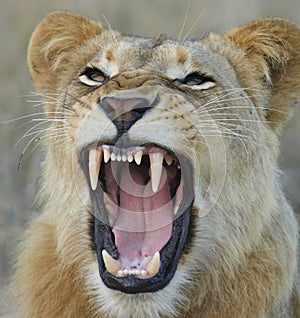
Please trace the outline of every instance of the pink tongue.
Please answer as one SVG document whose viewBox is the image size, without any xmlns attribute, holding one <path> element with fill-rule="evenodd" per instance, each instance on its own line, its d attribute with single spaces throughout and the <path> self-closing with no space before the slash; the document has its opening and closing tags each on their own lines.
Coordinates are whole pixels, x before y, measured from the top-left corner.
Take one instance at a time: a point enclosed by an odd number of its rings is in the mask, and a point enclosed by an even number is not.
<svg viewBox="0 0 300 318">
<path fill-rule="evenodd" d="M 164 170 L 158 192 L 154 194 L 151 188 L 151 181 L 144 185 L 142 173 L 141 175 L 137 169 L 131 169 L 130 174 L 128 165 L 122 170 L 119 194 L 120 201 L 120 205 L 117 218 L 113 230 L 115 237 L 115 243 L 121 256 L 128 259 L 139 259 L 154 255 L 156 251 L 160 251 L 169 240 L 172 232 L 173 212 L 173 205 L 170 193 L 169 182 L 166 180 L 167 176 Z"/>
</svg>

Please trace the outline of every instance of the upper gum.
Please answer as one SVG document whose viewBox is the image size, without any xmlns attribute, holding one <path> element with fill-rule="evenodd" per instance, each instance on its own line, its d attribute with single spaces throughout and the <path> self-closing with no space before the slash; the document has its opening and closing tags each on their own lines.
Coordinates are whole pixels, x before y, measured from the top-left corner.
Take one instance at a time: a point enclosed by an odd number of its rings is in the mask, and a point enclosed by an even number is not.
<svg viewBox="0 0 300 318">
<path fill-rule="evenodd" d="M 167 157 L 172 157 L 174 161 L 175 159 L 176 161 L 176 157 L 165 149 L 154 146 L 134 146 L 121 148 L 113 145 L 109 145 L 104 144 L 96 146 L 95 146 L 90 149 L 96 148 L 100 153 L 104 150 L 109 153 L 105 154 L 105 152 L 104 151 L 104 161 L 107 162 L 111 159 L 112 161 L 123 161 L 123 162 L 127 161 L 132 162 L 137 154 L 138 154 L 138 152 L 142 151 L 142 155 L 150 155 L 153 153 L 161 153 L 166 161 L 167 163 Z M 106 156 L 107 158 L 106 160 L 105 158 Z M 119 156 L 119 160 L 118 159 Z"/>
<path fill-rule="evenodd" d="M 113 154 L 113 152 L 116 156 L 121 155 L 121 156 L 126 155 L 126 156 L 133 155 L 140 151 L 142 151 L 144 156 L 144 154 L 157 153 L 161 153 L 164 155 L 168 155 L 174 156 L 168 152 L 168 151 L 161 148 L 155 147 L 156 146 L 151 147 L 139 146 L 134 147 L 121 148 L 116 146 L 110 145 L 104 145 L 106 144 L 99 146 L 99 149 L 104 149 L 108 150 L 110 154 Z"/>
</svg>

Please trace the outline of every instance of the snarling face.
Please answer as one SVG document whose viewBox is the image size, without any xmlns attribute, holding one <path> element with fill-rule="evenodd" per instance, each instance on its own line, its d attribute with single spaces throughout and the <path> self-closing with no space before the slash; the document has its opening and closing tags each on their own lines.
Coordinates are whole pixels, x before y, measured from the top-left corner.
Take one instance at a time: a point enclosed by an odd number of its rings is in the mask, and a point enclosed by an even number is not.
<svg viewBox="0 0 300 318">
<path fill-rule="evenodd" d="M 215 88 L 217 79 L 207 75 L 201 67 L 197 70 L 193 68 L 192 52 L 169 41 L 157 45 L 143 39 L 134 45 L 131 40 L 124 38 L 116 45 L 108 44 L 99 55 L 90 61 L 80 74 L 77 81 L 91 92 L 80 99 L 91 109 L 77 129 L 78 148 L 80 152 L 81 164 L 89 184 L 94 218 L 92 233 L 98 260 L 100 275 L 106 286 L 128 293 L 155 292 L 166 286 L 172 278 L 177 268 L 180 258 L 192 236 L 190 232 L 192 211 L 194 199 L 194 187 L 198 186 L 193 177 L 198 164 L 196 153 L 189 149 L 191 142 L 191 129 L 195 135 L 193 143 L 205 145 L 205 140 L 197 130 L 196 124 L 187 113 L 200 111 L 185 97 L 186 91 L 194 94 Z M 133 61 L 127 62 L 127 55 L 138 56 Z M 170 51 L 174 56 L 173 61 L 165 58 Z M 177 117 L 179 125 L 173 125 Z M 97 121 L 106 123 L 98 126 Z"/>
<path fill-rule="evenodd" d="M 148 310 L 170 315 L 176 306 L 174 293 L 193 295 L 192 291 L 202 286 L 194 297 L 205 298 L 206 287 L 221 292 L 240 263 L 262 235 L 265 224 L 270 218 L 274 201 L 274 186 L 276 178 L 277 134 L 289 111 L 277 110 L 290 91 L 279 91 L 288 81 L 280 67 L 289 62 L 286 49 L 273 33 L 266 38 L 252 37 L 253 31 L 263 26 L 270 31 L 280 22 L 271 20 L 239 29 L 223 37 L 213 35 L 201 41 L 175 41 L 161 36 L 157 38 L 132 37 L 104 29 L 100 25 L 81 17 L 66 13 L 58 13 L 47 17 L 35 31 L 29 49 L 29 64 L 35 84 L 46 100 L 46 113 L 52 125 L 46 131 L 47 152 L 43 191 L 49 206 L 51 223 L 55 225 L 58 260 L 80 269 L 89 295 L 94 295 L 111 315 L 121 312 L 119 301 L 132 301 L 137 314 Z"/>
</svg>

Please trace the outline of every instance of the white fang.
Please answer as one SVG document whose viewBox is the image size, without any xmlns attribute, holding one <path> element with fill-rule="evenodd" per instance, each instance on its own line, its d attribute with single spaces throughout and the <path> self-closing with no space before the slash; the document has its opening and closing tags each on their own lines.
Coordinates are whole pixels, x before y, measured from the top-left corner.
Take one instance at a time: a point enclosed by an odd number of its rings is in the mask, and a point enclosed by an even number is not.
<svg viewBox="0 0 300 318">
<path fill-rule="evenodd" d="M 153 257 L 149 264 L 148 263 L 147 269 L 148 275 L 151 277 L 155 276 L 159 271 L 160 267 L 160 253 L 158 252 L 156 252 Z"/>
<path fill-rule="evenodd" d="M 97 187 L 99 172 L 100 170 L 103 153 L 102 150 L 100 150 L 96 148 L 93 148 L 89 150 L 89 171 L 91 187 L 93 191 L 95 191 Z"/>
<path fill-rule="evenodd" d="M 121 267 L 121 264 L 119 260 L 115 260 L 104 248 L 102 251 L 102 257 L 107 271 L 111 274 L 115 276 L 116 276 Z"/>
<path fill-rule="evenodd" d="M 162 165 L 164 157 L 162 153 L 151 153 L 149 154 L 150 160 L 151 179 L 152 185 L 152 190 L 155 194 L 157 192 L 159 185 L 161 177 L 162 171 Z"/>
</svg>

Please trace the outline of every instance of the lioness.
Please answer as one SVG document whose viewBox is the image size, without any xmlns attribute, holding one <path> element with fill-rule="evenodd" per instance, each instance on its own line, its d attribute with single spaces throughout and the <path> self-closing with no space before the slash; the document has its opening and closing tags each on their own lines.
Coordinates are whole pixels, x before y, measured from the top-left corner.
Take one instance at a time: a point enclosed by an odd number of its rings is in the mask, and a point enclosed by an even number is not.
<svg viewBox="0 0 300 318">
<path fill-rule="evenodd" d="M 49 14 L 38 26 L 31 37 L 28 53 L 29 68 L 38 91 L 44 94 L 47 116 L 52 125 L 45 130 L 46 157 L 43 167 L 43 183 L 40 195 L 44 203 L 43 213 L 30 225 L 21 244 L 14 285 L 21 302 L 22 317 L 89 317 L 130 318 L 186 317 L 225 318 L 292 317 L 298 315 L 296 291 L 298 226 L 291 208 L 287 202 L 279 184 L 278 153 L 278 138 L 283 124 L 290 116 L 296 101 L 300 96 L 300 30 L 296 25 L 281 19 L 260 20 L 221 36 L 213 34 L 201 40 L 178 41 L 161 36 L 154 38 L 123 35 L 81 16 L 63 12 Z"/>
</svg>

